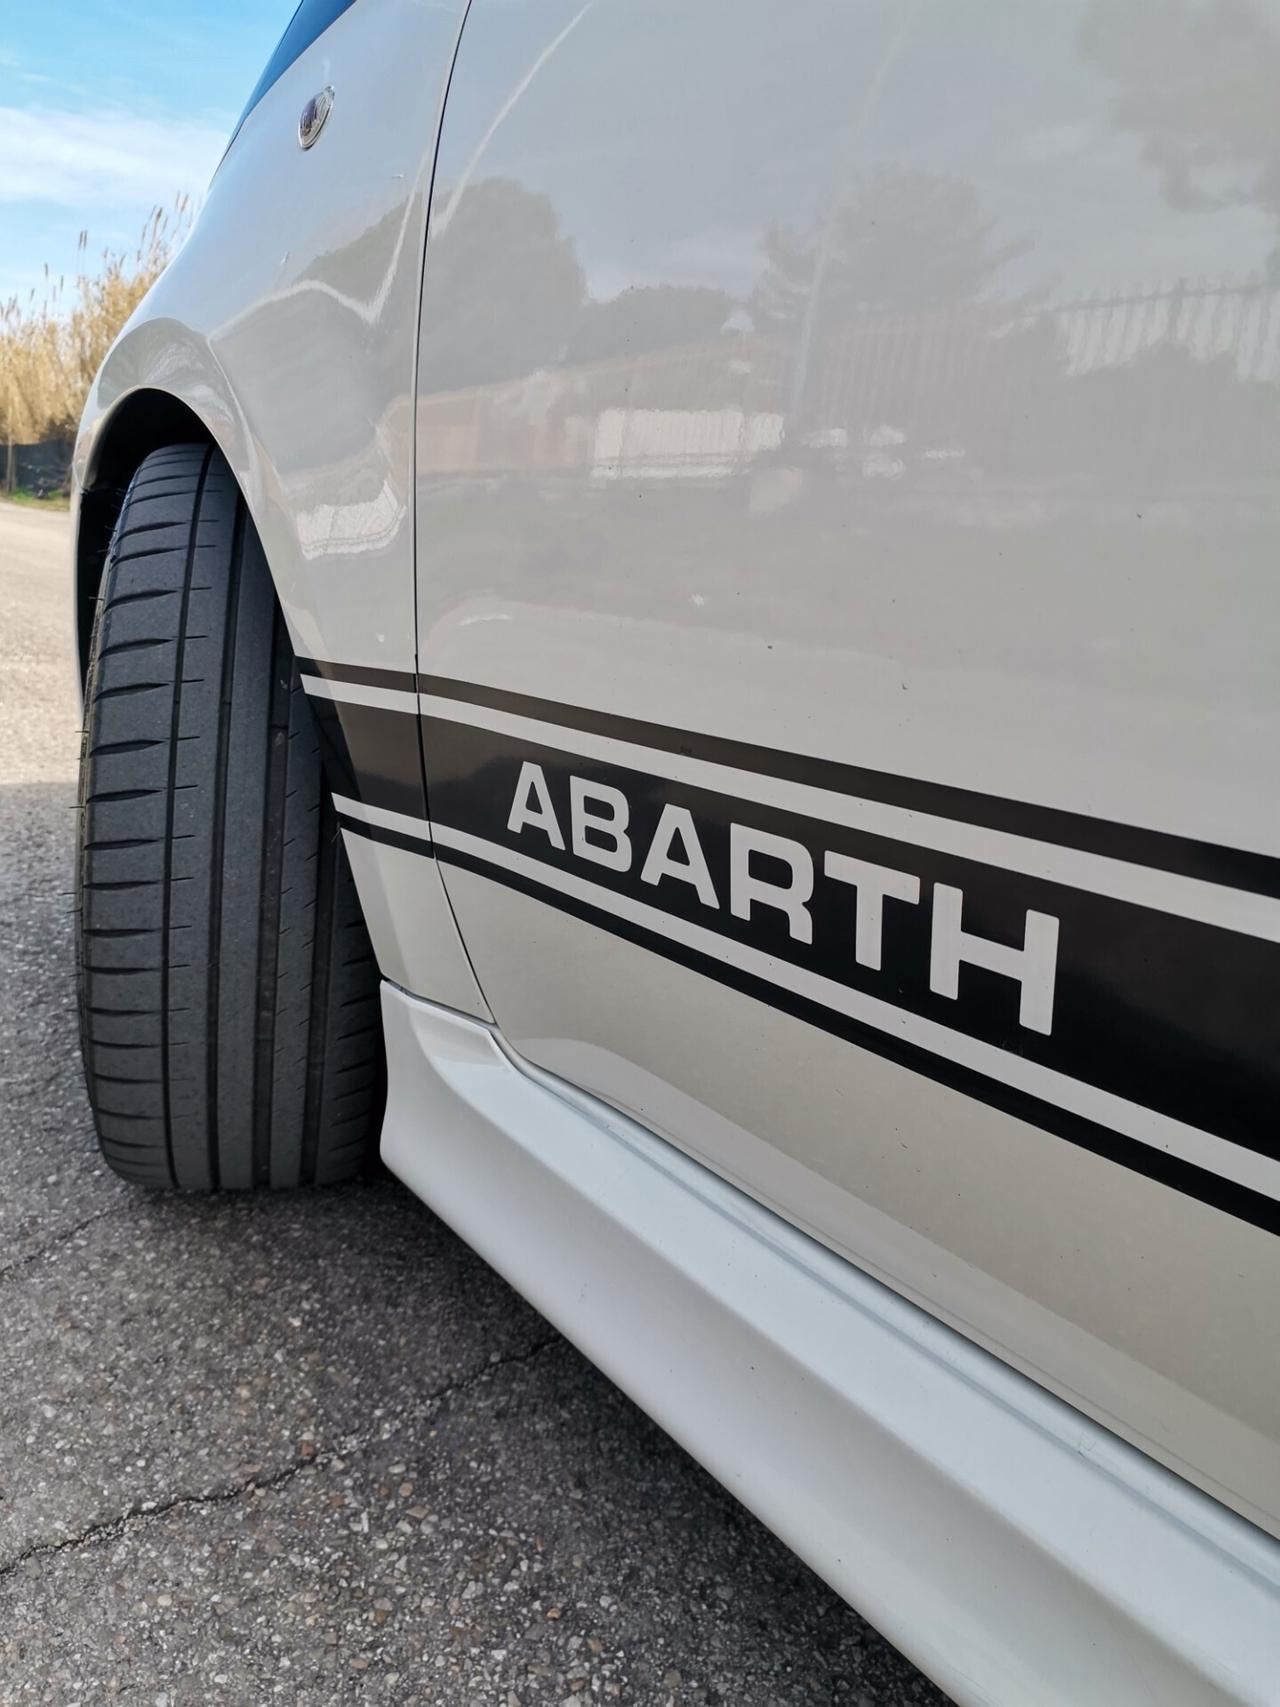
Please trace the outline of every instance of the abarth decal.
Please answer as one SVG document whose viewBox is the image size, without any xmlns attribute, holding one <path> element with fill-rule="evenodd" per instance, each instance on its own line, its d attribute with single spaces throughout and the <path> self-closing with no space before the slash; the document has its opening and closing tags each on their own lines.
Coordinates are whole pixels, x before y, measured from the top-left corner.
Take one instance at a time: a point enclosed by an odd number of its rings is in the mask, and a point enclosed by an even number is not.
<svg viewBox="0 0 1280 1707">
<path fill-rule="evenodd" d="M 501 883 L 1258 1225 L 1280 1231 L 1280 1054 L 1276 1017 L 1280 977 L 1280 861 L 1256 853 L 434 678 L 344 682 L 315 677 L 313 704 L 328 699 L 345 730 L 352 693 L 351 798 L 388 808 L 422 738 L 431 811 L 418 806 L 423 852 Z M 404 830 L 366 816 L 352 832 Z M 389 721 L 377 735 L 365 721 L 372 712 Z"/>
</svg>

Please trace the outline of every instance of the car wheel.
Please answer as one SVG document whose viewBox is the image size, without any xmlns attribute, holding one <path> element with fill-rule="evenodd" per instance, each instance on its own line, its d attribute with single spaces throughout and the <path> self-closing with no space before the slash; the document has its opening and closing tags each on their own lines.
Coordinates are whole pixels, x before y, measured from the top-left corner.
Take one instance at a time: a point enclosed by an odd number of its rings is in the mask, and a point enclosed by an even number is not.
<svg viewBox="0 0 1280 1707">
<path fill-rule="evenodd" d="M 317 735 L 258 537 L 228 466 L 212 447 L 185 444 L 148 455 L 129 485 L 105 564 L 88 663 L 80 775 L 77 891 L 80 1028 L 87 1082 L 102 1154 L 115 1171 L 133 1182 L 187 1189 L 283 1187 L 335 1181 L 360 1169 L 376 1131 L 384 1082 L 377 971 L 321 766 Z"/>
</svg>

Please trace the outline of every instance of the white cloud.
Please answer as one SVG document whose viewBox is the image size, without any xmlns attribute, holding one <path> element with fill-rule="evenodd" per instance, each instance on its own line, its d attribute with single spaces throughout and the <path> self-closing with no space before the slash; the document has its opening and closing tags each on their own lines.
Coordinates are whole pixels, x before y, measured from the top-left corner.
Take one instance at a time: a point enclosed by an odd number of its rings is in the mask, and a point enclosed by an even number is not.
<svg viewBox="0 0 1280 1707">
<path fill-rule="evenodd" d="M 0 106 L 0 202 L 45 202 L 80 209 L 166 203 L 181 191 L 202 195 L 227 143 L 227 129 L 196 120 L 142 118 L 117 109 L 73 113 L 46 107 Z"/>
</svg>

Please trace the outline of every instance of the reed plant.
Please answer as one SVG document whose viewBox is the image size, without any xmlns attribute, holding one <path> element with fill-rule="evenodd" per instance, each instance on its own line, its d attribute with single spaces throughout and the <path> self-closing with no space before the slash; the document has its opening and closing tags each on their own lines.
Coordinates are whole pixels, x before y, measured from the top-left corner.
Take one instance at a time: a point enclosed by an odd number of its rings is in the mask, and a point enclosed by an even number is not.
<svg viewBox="0 0 1280 1707">
<path fill-rule="evenodd" d="M 194 214 L 190 198 L 182 195 L 170 208 L 154 207 L 134 248 L 102 250 L 96 265 L 89 264 L 88 232 L 80 232 L 81 266 L 74 277 L 53 276 L 46 264 L 43 286 L 33 287 L 25 300 L 15 296 L 0 306 L 0 444 L 10 448 L 0 478 L 12 490 L 14 458 L 11 447 L 73 438 L 93 379 L 115 337 L 185 238 Z"/>
</svg>

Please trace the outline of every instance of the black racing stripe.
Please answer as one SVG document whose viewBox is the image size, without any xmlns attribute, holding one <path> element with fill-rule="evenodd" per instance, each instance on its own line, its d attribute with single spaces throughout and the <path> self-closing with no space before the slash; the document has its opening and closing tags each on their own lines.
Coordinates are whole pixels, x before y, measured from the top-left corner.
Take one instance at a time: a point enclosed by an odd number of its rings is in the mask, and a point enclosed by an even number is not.
<svg viewBox="0 0 1280 1707">
<path fill-rule="evenodd" d="M 411 672 L 403 672 L 377 667 L 350 665 L 327 660 L 300 658 L 296 661 L 301 674 L 328 680 L 413 693 L 416 689 L 416 676 Z"/>
<path fill-rule="evenodd" d="M 431 843 L 403 833 L 348 816 L 339 809 L 339 820 L 344 830 L 381 845 L 397 848 L 431 859 L 435 857 L 435 850 Z"/>
<path fill-rule="evenodd" d="M 307 695 L 317 725 L 327 780 L 332 792 L 425 821 L 427 817 L 418 721 L 415 715 L 333 699 L 321 694 Z"/>
<path fill-rule="evenodd" d="M 335 702 L 317 695 L 307 695 L 307 702 L 311 710 L 316 727 L 325 777 L 332 792 L 352 798 L 359 798 L 359 788 L 355 768 Z"/>
<path fill-rule="evenodd" d="M 1141 1106 L 1160 1108 L 1174 1098 L 1174 1114 L 1240 1145 L 1270 1153 L 1269 1130 L 1254 1117 L 1272 1099 L 1259 1093 L 1256 1055 L 1222 1032 L 1237 1021 L 1254 1038 L 1247 996 L 1267 983 L 1253 960 L 1275 952 L 1261 940 L 1161 914 L 1005 873 L 990 897 L 983 894 L 986 871 L 930 870 L 923 876 L 953 882 L 965 892 L 966 926 L 996 941 L 1013 929 L 994 909 L 1037 905 L 1065 922 L 1053 1043 L 1015 1032 L 1013 1046 L 1033 1057 L 1079 1042 L 1082 1058 L 1047 1063 L 1084 1082 L 1101 1082 L 1127 1056 L 1137 1084 L 1103 1085 Z M 518 754 L 477 726 L 313 697 L 323 725 L 338 726 L 352 783 L 339 791 L 425 819 L 419 739 L 425 739 L 437 815 L 488 839 L 502 840 L 510 786 L 499 786 L 500 764 L 528 755 L 541 761 L 554 792 L 557 768 L 582 769 L 571 753 L 574 729 L 966 822 L 1265 894 L 1280 894 L 1280 860 L 961 790 L 433 677 L 420 677 L 420 691 L 533 718 L 567 731 L 563 752 L 522 741 Z M 1280 1206 L 1269 1198 L 889 1035 L 596 907 L 448 848 L 438 856 L 588 922 L 909 1069 L 1268 1231 L 1280 1232 Z M 677 795 L 693 809 L 708 848 L 718 835 L 724 800 L 628 772 L 625 781 L 637 831 L 648 808 Z M 968 970 L 964 1031 L 984 1032 L 999 978 Z M 307 661 L 308 674 L 405 690 L 415 681 L 401 674 Z M 432 845 L 361 822 L 345 823 L 354 833 L 431 858 Z M 860 850 L 902 869 L 945 860 L 926 851 L 873 846 Z M 1209 1027 L 1196 1004 L 1199 989 L 1238 996 Z M 1094 995 L 1082 1001 L 1072 969 L 1072 955 L 1096 975 Z M 1184 1105 L 1185 1080 L 1199 1073 L 1208 1107 Z M 1137 1048 L 1151 1018 L 1170 1022 L 1149 1047 Z M 894 1001 L 919 1007 L 913 996 L 906 966 Z M 740 816 L 773 820 L 768 809 L 743 799 Z M 781 819 L 773 828 L 803 841 L 805 826 Z M 846 833 L 826 825 L 823 846 Z"/>
<path fill-rule="evenodd" d="M 1269 1232 L 1280 1233 L 1280 1202 L 1097 1124 L 861 1023 L 616 915 L 459 850 L 440 845 L 438 860 L 490 879 L 734 989 L 740 993 L 981 1102 L 1048 1131 L 1092 1153 Z"/>
<path fill-rule="evenodd" d="M 1280 897 L 1280 858 L 959 788 L 695 732 L 437 676 L 421 675 L 416 679 L 421 692 L 751 772 L 1055 844 L 1272 897 Z"/>
<path fill-rule="evenodd" d="M 1274 1155 L 1280 1079 L 1274 995 L 1280 984 L 1280 944 L 1033 876 L 596 760 L 535 741 L 429 716 L 423 726 L 432 771 L 433 821 L 477 836 L 487 844 L 521 848 L 562 873 L 584 873 L 581 851 L 554 847 L 543 832 L 508 828 L 524 761 L 537 765 L 549 806 L 563 827 L 574 823 L 572 780 L 619 789 L 628 806 L 627 859 L 621 870 L 594 863 L 589 876 L 598 885 L 942 1026 L 1243 1146 Z M 708 908 L 689 881 L 645 882 L 641 867 L 664 815 L 671 807 L 689 813 L 712 892 L 727 904 L 734 887 L 732 845 L 735 832 L 759 831 L 807 852 L 813 873 L 805 904 L 811 932 L 799 939 L 781 909 Z M 967 959 L 955 997 L 937 991 L 932 968 L 936 896 L 940 885 L 961 893 L 965 930 L 982 940 L 1017 948 L 1032 912 L 1057 920 L 1051 1031 L 1030 1030 L 1021 1022 L 1021 983 Z M 855 961 L 856 930 L 850 886 L 830 873 L 829 862 L 844 856 L 914 877 L 919 887 L 916 904 L 886 903 L 880 929 L 882 965 Z"/>
</svg>

